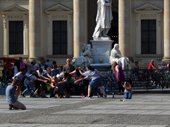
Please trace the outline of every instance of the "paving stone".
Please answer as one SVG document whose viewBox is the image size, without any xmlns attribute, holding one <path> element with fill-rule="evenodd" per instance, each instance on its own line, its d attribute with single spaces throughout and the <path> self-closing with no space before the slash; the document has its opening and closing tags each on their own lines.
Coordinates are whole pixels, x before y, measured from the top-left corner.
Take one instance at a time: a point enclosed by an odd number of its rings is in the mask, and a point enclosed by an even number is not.
<svg viewBox="0 0 170 127">
<path fill-rule="evenodd" d="M 110 127 L 125 127 L 129 125 L 126 124 L 117 124 L 109 126 Z"/>
<path fill-rule="evenodd" d="M 123 127 L 127 126 L 138 127 L 142 126 L 142 127 L 146 126 L 157 127 L 165 127 L 166 125 L 170 125 L 169 117 L 170 113 L 170 107 L 169 94 L 161 95 L 151 95 L 148 94 L 144 95 L 133 95 L 132 100 L 126 100 L 125 102 L 121 102 L 120 99 L 123 96 L 107 99 L 101 99 L 94 97 L 91 99 L 83 99 L 78 96 L 78 97 L 58 99 L 52 98 L 28 98 L 30 97 L 22 98 L 18 99 L 27 106 L 27 110 L 8 110 L 8 105 L 4 97 L 0 96 L 0 114 L 4 114 L 0 116 L 0 127 L 4 126 L 5 127 L 10 126 L 12 127 L 17 126 L 28 127 L 26 126 L 33 127 L 31 126 L 40 127 L 38 126 L 47 127 L 63 127 L 67 126 L 74 127 L 107 127 L 105 126 L 112 127 Z M 4 124 L 6 123 L 15 123 L 13 124 Z"/>
<path fill-rule="evenodd" d="M 0 125 L 0 127 L 41 127 L 43 125 L 41 124 L 2 124 L 4 125 Z"/>
<path fill-rule="evenodd" d="M 129 126 L 125 126 L 128 127 L 149 127 L 146 125 L 127 125 Z"/>
<path fill-rule="evenodd" d="M 151 127 L 167 127 L 167 125 L 150 125 L 152 126 L 148 126 Z"/>
</svg>

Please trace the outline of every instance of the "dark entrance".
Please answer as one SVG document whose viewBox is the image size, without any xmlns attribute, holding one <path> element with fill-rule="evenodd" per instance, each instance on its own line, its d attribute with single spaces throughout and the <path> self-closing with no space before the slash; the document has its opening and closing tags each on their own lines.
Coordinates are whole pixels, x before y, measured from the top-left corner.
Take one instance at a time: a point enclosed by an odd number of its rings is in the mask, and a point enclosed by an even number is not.
<svg viewBox="0 0 170 127">
<path fill-rule="evenodd" d="M 113 16 L 113 19 L 111 24 L 111 28 L 108 34 L 110 36 L 111 40 L 115 40 L 114 41 L 112 45 L 112 49 L 114 46 L 114 44 L 118 43 L 118 13 L 116 12 L 112 12 Z"/>
<path fill-rule="evenodd" d="M 9 21 L 9 54 L 23 54 L 23 21 Z"/>
</svg>

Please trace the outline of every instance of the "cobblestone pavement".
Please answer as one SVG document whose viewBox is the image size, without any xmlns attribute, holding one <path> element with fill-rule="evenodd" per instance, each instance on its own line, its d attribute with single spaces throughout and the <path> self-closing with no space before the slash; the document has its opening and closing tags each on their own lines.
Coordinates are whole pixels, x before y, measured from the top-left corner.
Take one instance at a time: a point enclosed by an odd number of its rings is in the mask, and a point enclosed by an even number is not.
<svg viewBox="0 0 170 127">
<path fill-rule="evenodd" d="M 170 126 L 170 94 L 134 94 L 131 100 L 120 101 L 120 99 L 123 99 L 123 95 L 115 95 L 115 99 L 110 96 L 106 99 L 94 97 L 91 99 L 84 99 L 79 96 L 74 96 L 71 98 L 55 99 L 57 98 L 28 98 L 30 97 L 22 98 L 18 99 L 27 106 L 27 110 L 24 111 L 20 110 L 8 110 L 8 106 L 5 99 L 5 96 L 0 96 L 0 127 L 67 127 L 126 127 L 166 127 Z"/>
</svg>

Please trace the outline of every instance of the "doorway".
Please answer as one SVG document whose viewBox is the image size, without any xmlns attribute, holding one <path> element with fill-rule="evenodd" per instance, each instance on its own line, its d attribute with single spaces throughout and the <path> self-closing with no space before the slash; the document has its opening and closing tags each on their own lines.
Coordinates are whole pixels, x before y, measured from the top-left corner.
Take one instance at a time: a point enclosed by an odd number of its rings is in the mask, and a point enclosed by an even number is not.
<svg viewBox="0 0 170 127">
<path fill-rule="evenodd" d="M 112 0 L 112 11 L 113 19 L 111 23 L 111 28 L 109 32 L 108 31 L 108 36 L 110 36 L 111 40 L 115 40 L 114 41 L 112 44 L 112 49 L 114 46 L 114 44 L 118 43 L 116 44 L 120 43 L 117 41 L 119 41 L 118 36 L 119 38 L 118 33 L 118 0 Z"/>
</svg>

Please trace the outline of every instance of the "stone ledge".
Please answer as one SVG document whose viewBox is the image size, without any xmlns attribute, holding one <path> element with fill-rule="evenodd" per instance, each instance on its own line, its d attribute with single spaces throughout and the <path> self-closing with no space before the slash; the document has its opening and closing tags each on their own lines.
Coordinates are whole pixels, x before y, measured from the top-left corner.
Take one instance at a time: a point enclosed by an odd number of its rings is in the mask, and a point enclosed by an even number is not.
<svg viewBox="0 0 170 127">
<path fill-rule="evenodd" d="M 73 58 L 73 55 L 47 55 L 47 58 Z"/>
<path fill-rule="evenodd" d="M 136 54 L 135 57 L 144 58 L 152 58 L 163 57 L 163 55 L 161 54 Z"/>
<path fill-rule="evenodd" d="M 28 59 L 30 57 L 27 55 L 18 54 L 14 55 L 3 55 L 3 57 L 11 57 L 16 59 L 20 59 L 18 58 L 21 57 L 24 59 Z"/>
</svg>

